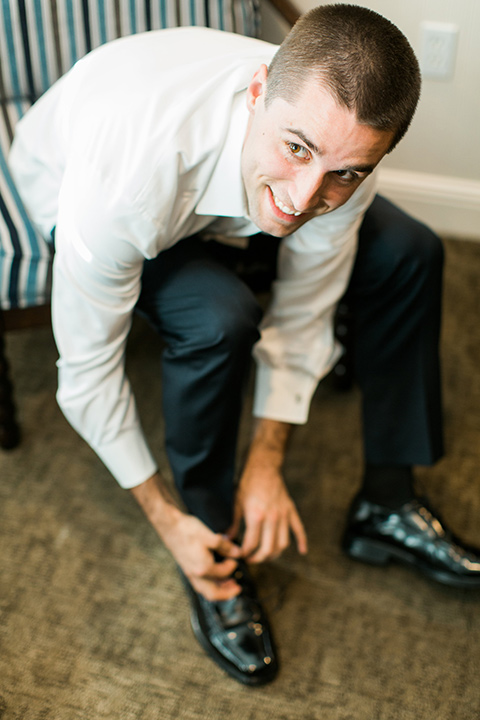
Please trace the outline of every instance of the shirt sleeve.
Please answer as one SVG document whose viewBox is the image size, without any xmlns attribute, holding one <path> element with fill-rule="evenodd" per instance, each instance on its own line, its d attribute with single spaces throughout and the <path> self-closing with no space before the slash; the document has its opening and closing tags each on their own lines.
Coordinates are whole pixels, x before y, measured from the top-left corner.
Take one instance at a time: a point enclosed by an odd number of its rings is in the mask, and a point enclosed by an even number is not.
<svg viewBox="0 0 480 720">
<path fill-rule="evenodd" d="M 62 186 L 56 234 L 56 249 L 53 274 L 52 309 L 53 327 L 60 357 L 58 363 L 58 402 L 67 419 L 98 455 L 123 488 L 136 486 L 149 478 L 156 470 L 157 466 L 143 434 L 130 384 L 125 373 L 125 349 L 134 307 L 138 298 L 144 257 L 135 244 L 135 238 L 148 236 L 152 231 L 147 220 L 123 202 L 121 212 L 112 199 L 92 177 L 89 183 L 78 183 L 67 168 Z"/>
<path fill-rule="evenodd" d="M 273 286 L 271 303 L 262 322 L 260 340 L 253 349 L 257 366 L 253 415 L 301 425 L 307 421 L 311 399 L 319 381 L 333 366 L 341 351 L 334 338 L 333 319 L 336 306 L 346 289 L 356 254 L 358 231 L 364 214 L 375 194 L 375 180 L 372 174 L 344 205 L 331 213 L 316 218 L 282 241 L 279 254 L 278 277 Z"/>
</svg>

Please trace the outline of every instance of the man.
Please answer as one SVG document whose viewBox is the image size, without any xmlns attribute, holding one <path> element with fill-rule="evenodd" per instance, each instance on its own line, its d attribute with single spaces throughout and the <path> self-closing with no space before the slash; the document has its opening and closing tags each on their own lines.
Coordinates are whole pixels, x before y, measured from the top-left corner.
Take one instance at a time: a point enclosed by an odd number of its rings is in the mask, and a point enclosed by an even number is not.
<svg viewBox="0 0 480 720">
<path fill-rule="evenodd" d="M 411 465 L 433 463 L 442 453 L 438 352 L 442 251 L 436 236 L 375 195 L 374 169 L 406 132 L 418 100 L 420 80 L 416 58 L 402 33 L 384 18 L 357 6 L 336 5 L 317 8 L 299 21 L 280 49 L 258 41 L 202 29 L 167 30 L 120 40 L 92 52 L 42 97 L 20 124 L 11 157 L 12 170 L 32 218 L 47 237 L 55 227 L 53 323 L 60 356 L 58 400 L 66 416 L 97 453 L 121 485 L 131 491 L 178 564 L 191 600 L 193 630 L 209 654 L 236 679 L 251 685 L 272 681 L 278 668 L 273 640 L 245 564 L 278 557 L 293 536 L 300 553 L 307 553 L 307 534 L 281 474 L 290 426 L 306 421 L 313 389 L 338 358 L 331 327 L 335 307 L 347 288 L 356 306 L 356 373 L 363 392 L 366 466 L 362 490 L 351 511 L 343 546 L 351 556 L 380 564 L 393 558 L 413 565 L 435 579 L 459 586 L 480 586 L 480 559 L 455 543 L 413 491 Z M 124 352 L 134 310 L 144 314 L 165 339 L 162 380 L 167 452 L 182 504 L 168 493 L 143 435 L 124 368 Z M 271 307 L 262 321 L 261 340 L 257 329 L 261 314 L 251 292 L 222 261 L 222 243 L 240 244 L 259 231 L 282 239 Z M 253 345 L 258 370 L 254 413 L 258 419 L 247 461 L 234 496 L 235 449 L 243 386 Z M 251 240 L 252 250 L 269 240 L 259 235 Z"/>
</svg>

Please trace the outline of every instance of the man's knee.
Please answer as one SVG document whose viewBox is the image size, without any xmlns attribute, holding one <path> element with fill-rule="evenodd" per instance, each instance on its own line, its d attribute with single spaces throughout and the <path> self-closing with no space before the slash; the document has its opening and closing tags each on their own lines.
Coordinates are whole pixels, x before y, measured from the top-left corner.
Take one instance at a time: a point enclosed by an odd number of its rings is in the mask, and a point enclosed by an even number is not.
<svg viewBox="0 0 480 720">
<path fill-rule="evenodd" d="M 202 283 L 202 292 L 192 289 L 182 300 L 169 320 L 169 330 L 163 333 L 168 345 L 167 357 L 193 357 L 211 354 L 224 358 L 245 357 L 259 337 L 258 327 L 261 317 L 261 310 L 250 290 L 237 278 L 222 278 L 220 273 L 215 273 L 211 283 Z"/>
<path fill-rule="evenodd" d="M 205 350 L 211 347 L 225 346 L 233 349 L 247 345 L 251 346 L 258 338 L 258 327 L 261 317 L 261 310 L 251 290 L 232 272 L 210 257 L 201 241 L 192 238 L 183 241 L 145 264 L 142 282 L 142 291 L 136 310 L 145 316 L 164 339 L 174 355 Z"/>
<path fill-rule="evenodd" d="M 444 252 L 441 240 L 430 228 L 407 214 L 385 199 L 378 196 L 367 213 L 360 231 L 358 264 L 368 265 L 369 280 L 377 284 L 398 281 L 410 282 L 414 279 L 421 281 L 440 280 L 443 266 Z"/>
<path fill-rule="evenodd" d="M 204 300 L 205 323 L 202 323 L 202 329 L 203 339 L 205 343 L 222 347 L 231 352 L 242 349 L 246 347 L 251 348 L 259 338 L 259 332 L 258 328 L 262 313 L 260 307 L 251 291 L 240 282 L 233 292 L 226 294 L 213 293 Z"/>
</svg>

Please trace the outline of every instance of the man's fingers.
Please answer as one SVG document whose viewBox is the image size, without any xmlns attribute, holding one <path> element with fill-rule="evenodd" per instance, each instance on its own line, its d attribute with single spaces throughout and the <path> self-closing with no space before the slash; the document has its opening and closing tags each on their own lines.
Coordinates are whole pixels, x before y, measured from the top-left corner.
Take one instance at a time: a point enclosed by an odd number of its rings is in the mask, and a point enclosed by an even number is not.
<svg viewBox="0 0 480 720">
<path fill-rule="evenodd" d="M 217 562 L 213 562 L 210 568 L 204 575 L 207 579 L 211 579 L 215 581 L 223 581 L 230 578 L 238 567 L 238 562 L 233 559 L 227 559 Z"/>
<path fill-rule="evenodd" d="M 209 545 L 210 549 L 213 550 L 222 556 L 228 558 L 240 558 L 242 554 L 240 547 L 235 543 L 230 540 L 227 536 L 219 534 L 214 534 Z"/>
<path fill-rule="evenodd" d="M 290 527 L 288 521 L 287 521 L 280 524 L 277 530 L 277 551 L 279 556 L 290 544 Z"/>
<path fill-rule="evenodd" d="M 290 528 L 287 518 L 274 523 L 268 523 L 264 524 L 260 543 L 256 551 L 247 558 L 249 563 L 259 563 L 268 560 L 273 560 L 279 557 L 290 544 Z"/>
<path fill-rule="evenodd" d="M 216 562 L 212 552 L 208 552 L 209 558 L 200 571 L 200 565 L 197 566 L 196 571 L 188 577 L 195 590 L 211 601 L 218 601 L 231 599 L 241 592 L 241 587 L 234 578 L 234 573 L 238 566 L 237 560 L 230 556 L 234 554 L 240 556 L 241 552 L 239 547 L 227 540 L 222 536 L 211 533 L 212 537 L 209 540 L 208 547 L 219 554 L 228 553 L 228 557 Z"/>
<path fill-rule="evenodd" d="M 218 562 L 213 562 L 209 568 L 203 575 L 191 580 L 193 586 L 199 592 L 208 600 L 215 601 L 227 600 L 233 598 L 241 592 L 241 587 L 236 581 L 233 575 L 238 565 L 236 560 L 229 558 Z"/>
<path fill-rule="evenodd" d="M 238 537 L 239 531 L 240 533 L 241 522 L 243 515 L 242 510 L 236 502 L 234 509 L 234 515 L 232 523 L 226 534 L 230 540 L 234 540 Z"/>
<path fill-rule="evenodd" d="M 257 526 L 251 537 L 251 545 L 249 545 L 245 539 L 242 546 L 242 550 L 249 563 L 258 563 L 270 559 L 270 560 L 277 559 L 290 544 L 290 533 L 291 531 L 296 541 L 298 552 L 305 555 L 308 551 L 308 543 L 306 533 L 302 522 L 297 512 L 293 510 L 288 517 L 281 518 L 274 521 L 265 521 Z"/>
<path fill-rule="evenodd" d="M 291 518 L 290 523 L 291 528 L 296 540 L 298 552 L 301 554 L 307 554 L 308 550 L 308 542 L 306 532 L 303 524 L 298 514 L 294 512 Z"/>
<path fill-rule="evenodd" d="M 262 523 L 258 522 L 254 522 L 248 519 L 247 518 L 246 523 L 245 531 L 241 548 L 242 556 L 247 557 L 256 551 L 260 543 L 262 531 L 263 531 Z"/>
<path fill-rule="evenodd" d="M 262 532 L 256 548 L 247 557 L 248 562 L 253 563 L 257 563 L 262 562 L 268 559 L 272 559 L 278 555 L 277 546 L 277 527 L 275 523 L 264 523 L 262 527 Z"/>
<path fill-rule="evenodd" d="M 241 591 L 241 586 L 231 578 L 223 581 L 216 581 L 205 578 L 189 578 L 190 582 L 195 590 L 197 592 L 204 596 L 208 601 L 217 601 L 228 600 L 238 595 Z"/>
</svg>

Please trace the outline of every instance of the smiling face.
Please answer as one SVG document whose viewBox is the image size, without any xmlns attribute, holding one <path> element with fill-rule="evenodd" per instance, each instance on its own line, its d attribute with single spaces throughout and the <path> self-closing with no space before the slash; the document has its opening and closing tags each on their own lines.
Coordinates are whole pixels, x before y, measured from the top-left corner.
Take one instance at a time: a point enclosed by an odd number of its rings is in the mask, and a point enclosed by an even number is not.
<svg viewBox="0 0 480 720">
<path fill-rule="evenodd" d="M 279 237 L 287 236 L 313 217 L 332 211 L 344 204 L 390 148 L 393 133 L 377 130 L 357 122 L 355 113 L 339 105 L 327 89 L 314 77 L 307 79 L 295 102 L 290 103 L 278 96 L 265 107 L 267 68 L 263 65 L 256 73 L 247 91 L 247 104 L 250 116 L 242 154 L 242 174 L 250 217 L 263 232 Z"/>
</svg>

